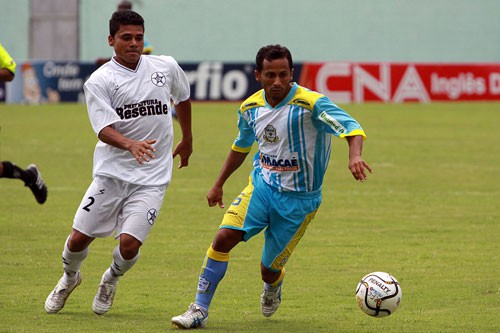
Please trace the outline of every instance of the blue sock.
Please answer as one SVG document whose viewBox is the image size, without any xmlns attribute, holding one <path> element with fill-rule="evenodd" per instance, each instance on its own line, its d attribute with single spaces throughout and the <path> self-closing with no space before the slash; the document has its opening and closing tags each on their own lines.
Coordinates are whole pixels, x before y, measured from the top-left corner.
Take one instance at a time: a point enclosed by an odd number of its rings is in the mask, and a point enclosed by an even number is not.
<svg viewBox="0 0 500 333">
<path fill-rule="evenodd" d="M 216 251 L 210 245 L 204 260 L 199 278 L 199 282 L 196 297 L 196 304 L 202 307 L 208 311 L 211 302 L 218 285 L 224 276 L 228 266 L 229 257 L 229 253 L 224 253 Z"/>
</svg>

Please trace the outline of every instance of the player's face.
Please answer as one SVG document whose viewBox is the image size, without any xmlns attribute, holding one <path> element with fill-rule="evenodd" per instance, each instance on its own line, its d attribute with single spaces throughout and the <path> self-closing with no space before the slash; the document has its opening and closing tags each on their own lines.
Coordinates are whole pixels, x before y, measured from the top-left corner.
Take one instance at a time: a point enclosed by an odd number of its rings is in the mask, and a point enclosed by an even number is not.
<svg viewBox="0 0 500 333">
<path fill-rule="evenodd" d="M 135 69 L 138 62 L 143 51 L 144 45 L 144 31 L 142 26 L 138 25 L 121 25 L 115 36 L 108 36 L 108 44 L 113 47 L 115 52 L 114 59 L 119 63 L 128 68 Z"/>
<path fill-rule="evenodd" d="M 262 70 L 260 71 L 255 71 L 256 80 L 261 83 L 262 88 L 264 89 L 267 102 L 273 107 L 274 107 L 285 99 L 291 88 L 291 82 L 293 78 L 293 69 L 290 68 L 287 58 L 281 58 L 270 61 L 264 59 Z"/>
</svg>

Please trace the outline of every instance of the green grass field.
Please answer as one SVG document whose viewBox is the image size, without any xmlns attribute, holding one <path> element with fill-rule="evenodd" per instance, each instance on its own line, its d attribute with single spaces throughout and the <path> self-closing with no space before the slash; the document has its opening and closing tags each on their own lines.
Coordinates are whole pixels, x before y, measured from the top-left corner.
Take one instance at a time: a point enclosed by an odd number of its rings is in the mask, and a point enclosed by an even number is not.
<svg viewBox="0 0 500 333">
<path fill-rule="evenodd" d="M 322 207 L 288 264 L 281 308 L 272 318 L 264 318 L 260 313 L 259 297 L 262 289 L 259 267 L 262 235 L 234 249 L 227 275 L 220 285 L 211 308 L 207 332 L 500 332 L 500 288 L 500 136 L 497 128 L 500 123 L 500 104 L 490 103 L 435 104 L 387 104 L 345 105 L 346 109 L 361 122 L 368 136 L 364 149 L 364 158 L 375 170 L 366 183 L 355 182 L 347 169 L 347 144 L 339 139 L 335 140 L 331 163 L 325 181 Z M 198 103 L 193 106 L 194 151 L 189 168 L 176 170 L 161 213 L 141 253 L 140 261 L 120 282 L 112 310 L 102 318 L 93 314 L 91 304 L 102 273 L 110 264 L 115 241 L 111 238 L 95 240 L 82 269 L 84 280 L 58 315 L 46 315 L 43 302 L 62 274 L 61 254 L 64 241 L 70 230 L 75 211 L 91 179 L 92 156 L 95 140 L 84 105 L 70 104 L 36 106 L 0 105 L 0 160 L 10 160 L 23 167 L 33 162 L 38 164 L 49 187 L 49 197 L 46 205 L 38 205 L 27 188 L 18 180 L 0 179 L 0 332 L 159 332 L 176 330 L 170 325 L 170 318 L 185 311 L 194 297 L 201 262 L 219 224 L 223 210 L 206 206 L 205 195 L 213 182 L 236 134 L 236 103 L 208 104 Z M 354 295 L 358 280 L 371 271 L 388 271 L 401 282 L 403 294 L 402 307 L 392 316 L 382 319 L 370 318 L 357 308 Z M 244 186 L 251 166 L 249 161 L 230 179 L 225 188 L 225 203 L 229 204 Z"/>
</svg>

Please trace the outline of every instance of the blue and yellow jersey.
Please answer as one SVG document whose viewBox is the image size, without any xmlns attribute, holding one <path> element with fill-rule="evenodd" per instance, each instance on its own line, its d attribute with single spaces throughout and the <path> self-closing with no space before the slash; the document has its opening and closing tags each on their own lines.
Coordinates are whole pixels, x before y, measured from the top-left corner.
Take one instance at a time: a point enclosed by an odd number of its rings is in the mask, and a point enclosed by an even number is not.
<svg viewBox="0 0 500 333">
<path fill-rule="evenodd" d="M 0 42 L 0 68 L 4 68 L 8 70 L 13 74 L 15 74 L 16 67 L 16 63 L 15 62 L 9 54 L 4 48 Z"/>
<path fill-rule="evenodd" d="M 325 96 L 294 83 L 287 97 L 274 108 L 267 104 L 264 90 L 259 91 L 251 96 L 242 103 L 238 112 L 238 123 L 239 133 L 232 146 L 233 151 L 244 152 L 250 152 L 253 143 L 257 142 L 259 149 L 254 160 L 254 166 L 257 172 L 267 184 L 281 191 L 306 192 L 313 192 L 320 191 L 331 153 L 331 135 L 342 138 L 357 135 L 366 136 L 360 124 L 346 112 L 332 102 Z"/>
</svg>

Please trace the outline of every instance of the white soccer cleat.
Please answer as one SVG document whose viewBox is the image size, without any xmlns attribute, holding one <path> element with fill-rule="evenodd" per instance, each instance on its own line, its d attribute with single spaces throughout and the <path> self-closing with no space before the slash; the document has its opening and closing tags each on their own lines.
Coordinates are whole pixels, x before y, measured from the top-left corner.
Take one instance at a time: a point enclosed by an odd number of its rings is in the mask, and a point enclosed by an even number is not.
<svg viewBox="0 0 500 333">
<path fill-rule="evenodd" d="M 52 292 L 50 293 L 45 302 L 45 308 L 46 312 L 50 314 L 54 314 L 60 311 L 64 306 L 67 299 L 75 288 L 81 284 L 82 280 L 82 275 L 78 270 L 77 274 L 77 278 L 75 283 L 71 285 L 67 285 L 62 282 L 62 278 L 60 279 Z"/>
<path fill-rule="evenodd" d="M 262 314 L 266 317 L 270 317 L 271 316 L 276 312 L 280 305 L 281 301 L 281 287 L 280 285 L 276 291 L 268 291 L 264 290 L 261 296 L 261 310 Z"/>
<path fill-rule="evenodd" d="M 184 329 L 188 329 L 203 328 L 206 326 L 208 319 L 208 312 L 194 303 L 191 303 L 187 311 L 184 314 L 171 318 L 172 324 L 179 328 Z"/>
<path fill-rule="evenodd" d="M 93 300 L 92 306 L 94 313 L 98 315 L 102 315 L 109 311 L 113 303 L 114 296 L 116 291 L 117 283 L 110 283 L 102 279 L 97 292 Z"/>
</svg>

